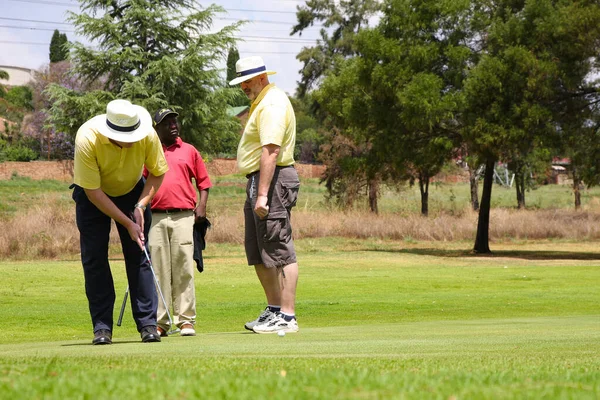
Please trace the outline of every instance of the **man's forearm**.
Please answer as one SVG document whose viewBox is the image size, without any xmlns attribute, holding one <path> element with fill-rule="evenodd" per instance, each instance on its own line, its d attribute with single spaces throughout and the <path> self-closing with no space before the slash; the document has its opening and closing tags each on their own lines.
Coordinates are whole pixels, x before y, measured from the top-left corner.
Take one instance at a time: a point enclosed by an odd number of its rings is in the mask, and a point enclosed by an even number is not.
<svg viewBox="0 0 600 400">
<path fill-rule="evenodd" d="M 279 154 L 280 147 L 272 144 L 263 146 L 260 163 L 260 173 L 258 191 L 258 196 L 268 196 L 268 192 L 272 181 L 276 166 L 277 158 Z"/>
<path fill-rule="evenodd" d="M 199 200 L 198 204 L 196 208 L 198 209 L 199 213 L 199 215 L 204 216 L 206 216 L 206 211 L 208 195 L 209 195 L 209 189 L 204 189 L 199 191 Z"/>
<path fill-rule="evenodd" d="M 132 222 L 129 216 L 125 215 L 104 192 L 100 189 L 84 189 L 85 192 L 89 200 L 102 212 L 123 226 L 127 226 L 128 223 Z"/>
<path fill-rule="evenodd" d="M 153 197 L 160 187 L 162 183 L 164 178 L 164 174 L 159 176 L 155 176 L 150 173 L 147 178 L 141 195 L 138 200 L 138 204 L 145 206 L 149 206 L 151 201 Z"/>
</svg>

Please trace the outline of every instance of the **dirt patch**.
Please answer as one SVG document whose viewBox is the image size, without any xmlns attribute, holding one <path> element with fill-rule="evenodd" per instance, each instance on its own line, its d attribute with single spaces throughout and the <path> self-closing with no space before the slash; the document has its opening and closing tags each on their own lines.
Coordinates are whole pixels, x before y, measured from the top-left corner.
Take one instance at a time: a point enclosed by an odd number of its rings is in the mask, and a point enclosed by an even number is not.
<svg viewBox="0 0 600 400">
<path fill-rule="evenodd" d="M 35 180 L 52 179 L 62 181 L 72 181 L 73 171 L 73 160 L 67 160 L 63 161 L 43 161 L 21 162 L 6 162 L 0 163 L 0 179 L 5 180 L 10 179 L 12 175 L 16 174 L 23 177 L 28 177 Z"/>
</svg>

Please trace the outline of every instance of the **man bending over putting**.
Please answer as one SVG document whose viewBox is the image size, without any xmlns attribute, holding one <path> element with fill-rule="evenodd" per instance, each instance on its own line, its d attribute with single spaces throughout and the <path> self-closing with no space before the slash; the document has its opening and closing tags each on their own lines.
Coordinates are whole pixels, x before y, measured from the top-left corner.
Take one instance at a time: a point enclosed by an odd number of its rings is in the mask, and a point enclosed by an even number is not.
<svg viewBox="0 0 600 400">
<path fill-rule="evenodd" d="M 133 316 L 143 342 L 160 342 L 160 337 L 156 329 L 157 319 L 157 296 L 151 267 L 143 251 L 151 224 L 151 213 L 148 205 L 161 184 L 168 167 L 159 138 L 153 128 L 150 114 L 142 107 L 134 105 L 125 100 L 115 100 L 108 103 L 105 114 L 96 116 L 85 123 L 78 130 L 75 141 L 74 184 L 73 199 L 76 204 L 76 221 L 80 236 L 81 257 L 84 271 L 85 287 L 94 333 L 93 345 L 112 344 L 113 313 L 115 298 L 114 284 L 108 259 L 109 239 L 112 218 L 115 222 L 119 235 L 124 256 Z M 144 164 L 150 172 L 146 181 L 142 176 Z"/>
</svg>

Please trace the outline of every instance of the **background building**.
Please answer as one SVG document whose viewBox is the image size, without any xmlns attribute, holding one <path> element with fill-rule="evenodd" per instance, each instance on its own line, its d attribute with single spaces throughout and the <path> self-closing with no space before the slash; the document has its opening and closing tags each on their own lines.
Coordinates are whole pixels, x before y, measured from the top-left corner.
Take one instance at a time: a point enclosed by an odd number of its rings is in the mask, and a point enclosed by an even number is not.
<svg viewBox="0 0 600 400">
<path fill-rule="evenodd" d="M 26 84 L 33 80 L 33 74 L 34 70 L 32 69 L 20 67 L 0 65 L 0 70 L 5 70 L 9 75 L 9 80 L 0 79 L 0 84 L 7 86 L 21 86 Z"/>
</svg>

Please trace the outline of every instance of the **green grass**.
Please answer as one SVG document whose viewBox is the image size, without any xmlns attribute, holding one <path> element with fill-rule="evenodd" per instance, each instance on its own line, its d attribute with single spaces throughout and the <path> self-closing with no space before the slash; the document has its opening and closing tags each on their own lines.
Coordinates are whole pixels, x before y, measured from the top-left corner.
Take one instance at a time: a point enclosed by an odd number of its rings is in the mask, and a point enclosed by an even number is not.
<svg viewBox="0 0 600 400">
<path fill-rule="evenodd" d="M 497 244 L 494 257 L 470 256 L 467 243 L 411 243 L 371 240 L 325 239 L 297 241 L 301 268 L 297 309 L 301 332 L 281 337 L 248 333 L 241 327 L 264 306 L 263 295 L 252 269 L 246 266 L 241 246 L 210 245 L 206 255 L 206 271 L 195 276 L 198 301 L 198 337 L 168 337 L 158 344 L 141 344 L 128 308 L 122 327 L 115 327 L 113 346 L 91 346 L 92 334 L 79 261 L 0 262 L 3 282 L 0 288 L 0 398 L 86 399 L 90 398 L 241 399 L 461 399 L 527 399 L 550 398 L 597 399 L 600 395 L 600 258 L 596 243 L 543 242 Z M 112 260 L 117 292 L 116 319 L 126 284 L 122 260 Z"/>
<path fill-rule="evenodd" d="M 66 203 L 70 198 L 69 183 L 52 180 L 33 180 L 27 177 L 23 177 L 16 175 L 9 180 L 0 180 L 0 217 L 10 215 L 16 211 L 26 209 L 34 205 L 42 203 L 50 195 L 57 197 Z"/>
</svg>

